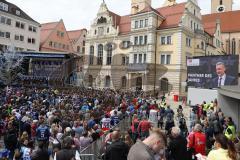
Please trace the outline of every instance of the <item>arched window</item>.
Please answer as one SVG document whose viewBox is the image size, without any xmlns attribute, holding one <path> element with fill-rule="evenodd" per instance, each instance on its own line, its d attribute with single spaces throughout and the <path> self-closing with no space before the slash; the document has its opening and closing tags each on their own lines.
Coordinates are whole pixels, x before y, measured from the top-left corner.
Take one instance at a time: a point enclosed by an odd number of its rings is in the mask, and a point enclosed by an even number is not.
<svg viewBox="0 0 240 160">
<path fill-rule="evenodd" d="M 89 86 L 90 87 L 94 86 L 93 85 L 93 76 L 91 75 L 90 74 L 88 78 Z"/>
<path fill-rule="evenodd" d="M 105 87 L 110 87 L 110 76 L 106 76 L 105 79 Z"/>
<path fill-rule="evenodd" d="M 236 53 L 236 42 L 234 38 L 232 40 L 232 54 L 235 55 Z"/>
<path fill-rule="evenodd" d="M 94 63 L 94 46 L 90 46 L 90 52 L 89 61 L 89 65 L 93 65 Z"/>
<path fill-rule="evenodd" d="M 110 44 L 107 44 L 107 61 L 106 65 L 111 65 L 112 61 L 112 44 L 108 43 Z"/>
<path fill-rule="evenodd" d="M 122 88 L 126 88 L 127 83 L 127 79 L 126 76 L 123 76 L 121 80 L 121 84 Z"/>
<path fill-rule="evenodd" d="M 168 79 L 166 78 L 162 78 L 160 81 L 160 90 L 163 91 L 168 91 Z"/>
<path fill-rule="evenodd" d="M 101 44 L 98 45 L 98 50 L 97 61 L 97 65 L 102 65 L 103 63 L 103 45 Z"/>
</svg>

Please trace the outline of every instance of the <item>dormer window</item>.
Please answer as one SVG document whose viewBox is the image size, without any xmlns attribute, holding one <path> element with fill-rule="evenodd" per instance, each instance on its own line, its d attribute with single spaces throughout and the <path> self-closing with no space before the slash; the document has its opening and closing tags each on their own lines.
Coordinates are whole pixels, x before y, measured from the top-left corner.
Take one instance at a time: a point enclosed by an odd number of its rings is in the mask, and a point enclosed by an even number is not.
<svg viewBox="0 0 240 160">
<path fill-rule="evenodd" d="M 0 2 L 0 9 L 6 11 L 8 11 L 8 5 L 2 2 Z"/>
<path fill-rule="evenodd" d="M 20 16 L 21 12 L 18 10 L 16 10 L 16 15 Z"/>
<path fill-rule="evenodd" d="M 102 17 L 97 20 L 97 24 L 107 23 L 107 19 L 104 17 Z"/>
</svg>

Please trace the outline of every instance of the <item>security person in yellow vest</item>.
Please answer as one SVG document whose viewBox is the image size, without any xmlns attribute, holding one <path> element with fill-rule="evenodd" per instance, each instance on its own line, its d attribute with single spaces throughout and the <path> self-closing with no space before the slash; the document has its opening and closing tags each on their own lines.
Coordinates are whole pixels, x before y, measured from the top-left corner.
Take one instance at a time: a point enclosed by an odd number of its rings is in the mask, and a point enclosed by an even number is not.
<svg viewBox="0 0 240 160">
<path fill-rule="evenodd" d="M 225 135 L 228 139 L 233 141 L 236 137 L 236 129 L 233 122 L 231 117 L 227 117 L 229 118 L 226 118 L 226 121 L 227 127 L 225 131 Z"/>
<path fill-rule="evenodd" d="M 212 100 L 210 104 L 209 102 L 209 108 L 215 107 L 214 106 L 214 104 Z"/>
<path fill-rule="evenodd" d="M 206 101 L 204 101 L 202 107 L 203 105 L 203 112 L 204 116 L 207 116 L 208 104 L 207 105 Z"/>
</svg>

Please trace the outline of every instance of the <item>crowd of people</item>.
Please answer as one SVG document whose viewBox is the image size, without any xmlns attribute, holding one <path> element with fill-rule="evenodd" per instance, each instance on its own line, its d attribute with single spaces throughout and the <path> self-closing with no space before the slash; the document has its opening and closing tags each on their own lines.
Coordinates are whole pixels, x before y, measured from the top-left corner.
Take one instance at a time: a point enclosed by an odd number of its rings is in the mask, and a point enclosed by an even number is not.
<svg viewBox="0 0 240 160">
<path fill-rule="evenodd" d="M 195 159 L 224 160 L 239 160 L 240 143 L 238 137 L 236 127 L 231 117 L 226 117 L 218 106 L 217 101 L 202 104 L 191 107 L 190 116 L 185 115 L 183 111 L 184 108 L 180 105 L 175 113 L 163 96 L 160 100 L 140 93 L 115 91 L 109 89 L 97 90 L 84 88 L 70 89 L 63 89 L 59 90 L 50 88 L 46 89 L 28 88 L 9 88 L 1 91 L 0 96 L 0 135 L 4 142 L 0 148 L 5 148 L 1 153 L 1 159 L 30 160 L 77 160 L 81 159 L 84 149 L 104 136 L 104 143 L 99 146 L 101 149 L 101 156 L 97 158 L 108 160 L 191 160 Z M 117 126 L 125 118 L 130 119 L 128 126 L 129 130 L 123 130 Z M 157 111 L 156 122 L 150 122 L 151 110 Z"/>
</svg>

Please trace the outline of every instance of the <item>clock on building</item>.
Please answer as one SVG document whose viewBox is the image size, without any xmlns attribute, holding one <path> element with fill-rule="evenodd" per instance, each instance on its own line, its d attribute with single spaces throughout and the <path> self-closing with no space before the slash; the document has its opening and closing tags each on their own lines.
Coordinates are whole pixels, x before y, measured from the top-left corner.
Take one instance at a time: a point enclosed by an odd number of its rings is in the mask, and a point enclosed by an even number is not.
<svg viewBox="0 0 240 160">
<path fill-rule="evenodd" d="M 225 10 L 225 6 L 223 5 L 221 5 L 217 7 L 217 12 L 224 12 Z"/>
</svg>

